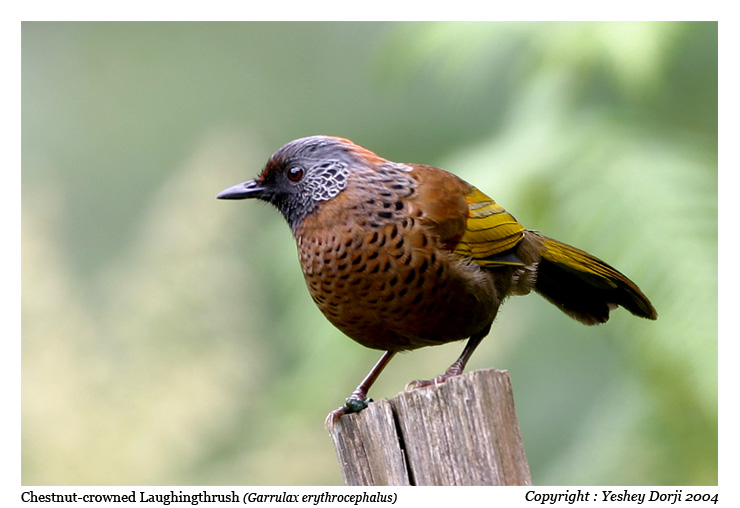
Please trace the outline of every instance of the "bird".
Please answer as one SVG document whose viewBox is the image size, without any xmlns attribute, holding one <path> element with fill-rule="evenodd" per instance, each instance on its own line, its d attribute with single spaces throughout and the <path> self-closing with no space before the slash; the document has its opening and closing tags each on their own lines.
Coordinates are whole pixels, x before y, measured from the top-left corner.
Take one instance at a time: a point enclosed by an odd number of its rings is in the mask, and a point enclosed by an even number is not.
<svg viewBox="0 0 740 508">
<path fill-rule="evenodd" d="M 509 212 L 480 190 L 454 174 L 430 165 L 392 162 L 347 139 L 333 136 L 317 135 L 293 140 L 274 152 L 257 178 L 224 189 L 217 199 L 258 199 L 272 204 L 283 214 L 296 241 L 299 261 L 310 296 L 327 319 L 344 334 L 365 347 L 383 351 L 382 356 L 341 407 L 328 414 L 326 424 L 330 429 L 344 415 L 364 410 L 372 400 L 367 396 L 372 385 L 396 353 L 467 339 L 459 358 L 442 374 L 430 380 L 411 381 L 407 390 L 440 383 L 462 373 L 475 349 L 487 335 L 505 298 L 536 292 L 572 318 L 588 326 L 607 322 L 610 312 L 620 306 L 638 317 L 657 320 L 657 311 L 636 284 L 613 267 L 589 253 L 525 228 Z"/>
</svg>

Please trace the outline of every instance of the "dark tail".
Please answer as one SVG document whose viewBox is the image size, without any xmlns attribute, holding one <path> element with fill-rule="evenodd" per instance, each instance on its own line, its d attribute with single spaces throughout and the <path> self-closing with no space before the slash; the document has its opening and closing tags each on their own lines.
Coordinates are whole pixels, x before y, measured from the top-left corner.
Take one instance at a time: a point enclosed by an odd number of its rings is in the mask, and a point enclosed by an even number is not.
<svg viewBox="0 0 740 508">
<path fill-rule="evenodd" d="M 609 317 L 609 312 L 618 306 L 622 306 L 634 315 L 653 320 L 657 318 L 657 313 L 649 300 L 633 282 L 617 270 L 592 255 L 568 245 L 546 237 L 539 237 L 542 242 L 541 259 L 538 266 L 535 290 L 571 317 L 585 324 L 592 325 L 606 322 Z"/>
</svg>

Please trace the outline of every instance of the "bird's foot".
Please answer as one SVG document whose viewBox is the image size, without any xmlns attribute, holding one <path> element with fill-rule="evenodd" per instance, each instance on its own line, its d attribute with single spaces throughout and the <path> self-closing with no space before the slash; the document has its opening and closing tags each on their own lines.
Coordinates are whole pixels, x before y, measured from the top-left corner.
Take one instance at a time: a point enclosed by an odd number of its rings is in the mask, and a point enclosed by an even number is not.
<svg viewBox="0 0 740 508">
<path fill-rule="evenodd" d="M 413 390 L 429 386 L 435 386 L 443 383 L 452 377 L 462 374 L 462 369 L 453 364 L 444 374 L 441 374 L 430 380 L 416 380 L 409 382 L 406 386 L 405 390 Z"/>
<path fill-rule="evenodd" d="M 407 384 L 405 388 L 407 391 L 414 390 L 425 387 L 430 386 L 435 386 L 439 384 L 444 383 L 449 377 L 445 375 L 439 375 L 434 378 L 429 380 L 415 380 L 411 381 Z"/>
<path fill-rule="evenodd" d="M 329 413 L 325 421 L 325 427 L 329 429 L 330 432 L 333 431 L 334 424 L 344 415 L 359 412 L 368 407 L 369 403 L 372 402 L 372 398 L 360 398 L 353 395 L 347 398 L 343 406 Z"/>
</svg>

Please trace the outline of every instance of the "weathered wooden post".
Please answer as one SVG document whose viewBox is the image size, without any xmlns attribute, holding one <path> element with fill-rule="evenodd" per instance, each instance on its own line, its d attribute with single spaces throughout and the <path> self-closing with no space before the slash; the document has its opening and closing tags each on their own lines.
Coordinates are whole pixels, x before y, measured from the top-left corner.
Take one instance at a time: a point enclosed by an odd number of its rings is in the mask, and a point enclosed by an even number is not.
<svg viewBox="0 0 740 508">
<path fill-rule="evenodd" d="M 448 380 L 439 385 L 400 393 L 392 399 L 379 400 L 360 413 L 343 416 L 335 425 L 332 436 L 345 485 L 531 485 L 531 477 L 516 416 L 510 379 L 507 371 L 488 369 L 468 373 Z"/>
</svg>

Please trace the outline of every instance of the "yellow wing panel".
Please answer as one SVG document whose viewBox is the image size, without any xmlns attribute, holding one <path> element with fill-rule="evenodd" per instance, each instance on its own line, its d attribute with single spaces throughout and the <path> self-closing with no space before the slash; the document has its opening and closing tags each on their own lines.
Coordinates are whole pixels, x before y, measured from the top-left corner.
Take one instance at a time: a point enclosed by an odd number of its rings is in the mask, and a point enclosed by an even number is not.
<svg viewBox="0 0 740 508">
<path fill-rule="evenodd" d="M 482 265 L 499 265 L 520 264 L 510 261 L 486 259 L 513 248 L 520 242 L 523 237 L 524 227 L 500 205 L 474 187 L 471 192 L 466 195 L 469 210 L 465 232 L 454 247 L 453 252 L 462 257 L 468 257 Z"/>
</svg>

